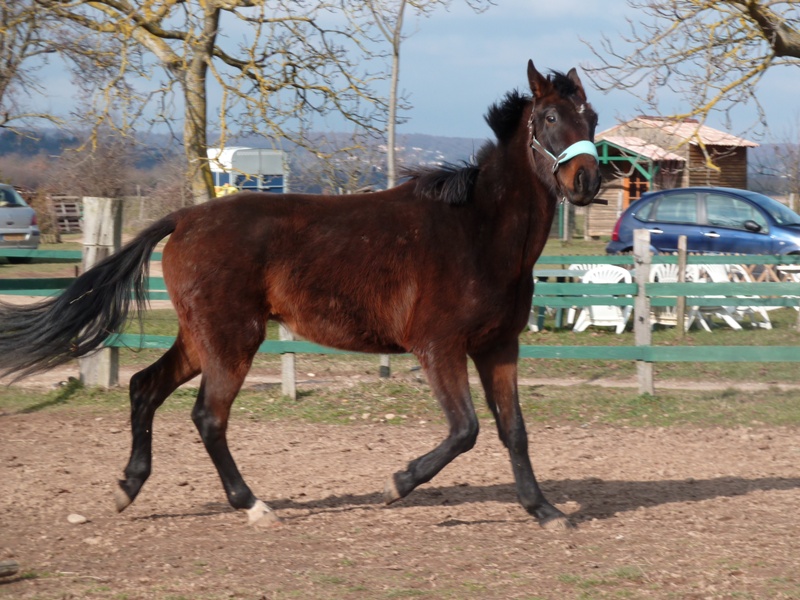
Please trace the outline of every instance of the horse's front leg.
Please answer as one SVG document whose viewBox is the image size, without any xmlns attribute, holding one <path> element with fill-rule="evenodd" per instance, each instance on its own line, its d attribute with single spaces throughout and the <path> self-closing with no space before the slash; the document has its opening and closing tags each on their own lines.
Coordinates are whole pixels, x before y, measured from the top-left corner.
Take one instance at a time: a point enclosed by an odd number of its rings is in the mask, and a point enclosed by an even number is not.
<svg viewBox="0 0 800 600">
<path fill-rule="evenodd" d="M 564 514 L 547 501 L 536 480 L 529 456 L 527 434 L 518 399 L 517 374 L 518 344 L 515 340 L 491 351 L 472 356 L 479 373 L 488 404 L 495 417 L 499 436 L 509 453 L 519 499 L 523 507 L 538 520 L 543 527 L 570 527 L 571 523 Z"/>
<path fill-rule="evenodd" d="M 471 449 L 474 445 L 478 435 L 479 425 L 470 394 L 468 378 L 466 353 L 462 350 L 450 352 L 439 352 L 435 355 L 422 355 L 418 357 L 423 368 L 426 373 L 431 387 L 447 418 L 449 425 L 448 437 L 432 451 L 410 462 L 405 470 L 395 473 L 387 483 L 384 494 L 386 503 L 390 503 L 404 497 L 421 484 L 430 480 L 458 455 Z"/>
</svg>

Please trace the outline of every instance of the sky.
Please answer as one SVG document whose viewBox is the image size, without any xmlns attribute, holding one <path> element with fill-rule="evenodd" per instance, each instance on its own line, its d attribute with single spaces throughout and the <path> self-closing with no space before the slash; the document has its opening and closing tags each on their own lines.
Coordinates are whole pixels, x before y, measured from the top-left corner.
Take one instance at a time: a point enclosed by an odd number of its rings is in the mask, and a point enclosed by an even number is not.
<svg viewBox="0 0 800 600">
<path fill-rule="evenodd" d="M 597 45 L 603 34 L 614 39 L 627 32 L 626 17 L 636 21 L 639 15 L 622 0 L 591 2 L 584 0 L 497 0 L 485 13 L 475 14 L 463 0 L 452 0 L 449 10 L 440 8 L 426 18 L 407 18 L 405 32 L 407 36 L 401 47 L 400 87 L 411 107 L 400 115 L 405 121 L 398 125 L 398 132 L 481 139 L 493 137 L 483 118 L 488 107 L 513 89 L 528 90 L 526 72 L 528 59 L 532 59 L 541 73 L 557 70 L 565 72 L 597 61 L 587 44 Z M 721 117 L 711 117 L 707 124 L 737 135 L 747 132 L 745 136 L 758 142 L 779 141 L 796 141 L 800 127 L 800 70 L 795 66 L 770 69 L 760 85 L 760 101 L 767 112 L 770 130 L 761 135 L 750 129 L 756 118 L 756 109 L 745 107 L 737 111 L 729 129 Z M 638 101 L 630 93 L 620 90 L 603 93 L 593 88 L 588 76 L 581 77 L 590 101 L 599 115 L 598 132 L 642 113 L 637 107 Z M 43 86 L 50 93 L 45 108 L 52 110 L 65 103 L 64 91 L 69 85 L 69 74 L 53 65 L 39 74 L 44 77 Z M 687 111 L 686 105 L 667 102 L 662 112 L 672 109 L 676 113 Z"/>
<path fill-rule="evenodd" d="M 397 128 L 400 133 L 424 133 L 436 135 L 480 138 L 491 137 L 491 132 L 483 120 L 486 109 L 512 88 L 527 90 L 526 64 L 531 58 L 540 72 L 569 70 L 597 60 L 585 42 L 597 44 L 603 34 L 612 39 L 627 32 L 626 17 L 636 20 L 637 14 L 624 1 L 590 2 L 583 0 L 500 0 L 484 14 L 475 14 L 462 2 L 455 0 L 449 11 L 439 10 L 429 17 L 410 22 L 406 30 L 410 34 L 401 47 L 401 86 L 413 107 L 405 116 L 409 120 Z M 796 141 L 800 111 L 800 70 L 796 67 L 781 67 L 768 72 L 760 87 L 759 100 L 767 111 L 770 130 L 761 141 Z M 605 94 L 593 88 L 586 75 L 582 79 L 590 101 L 599 115 L 598 132 L 638 115 L 637 100 L 629 92 L 613 91 Z M 734 129 L 747 130 L 756 118 L 755 109 L 737 111 L 730 133 L 739 134 Z M 709 125 L 728 131 L 721 117 L 711 117 Z M 685 106 L 672 104 L 676 113 L 686 110 Z"/>
</svg>

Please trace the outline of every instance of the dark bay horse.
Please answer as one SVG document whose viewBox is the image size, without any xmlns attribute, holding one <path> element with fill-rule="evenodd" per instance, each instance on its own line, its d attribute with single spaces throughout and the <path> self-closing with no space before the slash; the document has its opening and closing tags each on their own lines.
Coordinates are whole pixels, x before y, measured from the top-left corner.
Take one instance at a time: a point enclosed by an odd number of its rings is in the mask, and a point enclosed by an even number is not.
<svg viewBox="0 0 800 600">
<path fill-rule="evenodd" d="M 121 511 L 135 499 L 151 472 L 152 425 L 155 411 L 178 386 L 203 373 L 192 417 L 233 507 L 247 511 L 251 523 L 275 521 L 272 511 L 248 488 L 229 451 L 226 434 L 230 410 L 271 319 L 281 322 L 298 335 L 321 344 L 350 351 L 415 354 L 447 418 L 449 430 L 445 441 L 389 478 L 384 494 L 387 503 L 403 498 L 475 444 L 479 426 L 468 386 L 467 358 L 474 361 L 502 442 L 508 449 L 521 505 L 543 525 L 569 525 L 565 515 L 547 501 L 534 478 L 517 390 L 518 337 L 527 322 L 533 290 L 532 269 L 545 244 L 559 198 L 583 206 L 593 201 L 601 179 L 593 139 L 597 119 L 575 70 L 543 76 L 529 60 L 527 71 L 531 96 L 514 91 L 488 110 L 486 119 L 498 139 L 482 148 L 473 164 L 416 171 L 400 186 L 381 192 L 332 197 L 292 194 L 242 193 L 176 211 L 145 229 L 122 249 L 82 275 L 59 296 L 27 307 L 0 306 L 0 372 L 20 376 L 54 367 L 99 348 L 107 336 L 127 323 L 129 309 L 145 310 L 148 260 L 158 241 L 169 235 L 162 261 L 164 278 L 178 317 L 179 331 L 174 344 L 158 361 L 133 376 L 130 383 L 132 451 L 117 492 L 117 508 Z"/>
</svg>

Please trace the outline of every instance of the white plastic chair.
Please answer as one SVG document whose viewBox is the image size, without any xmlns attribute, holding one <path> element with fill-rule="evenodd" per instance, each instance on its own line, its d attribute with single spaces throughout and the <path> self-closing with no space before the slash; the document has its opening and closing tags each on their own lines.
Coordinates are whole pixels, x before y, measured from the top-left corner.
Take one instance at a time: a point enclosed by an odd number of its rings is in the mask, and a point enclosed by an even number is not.
<svg viewBox="0 0 800 600">
<path fill-rule="evenodd" d="M 703 313 L 715 316 L 720 318 L 733 328 L 738 330 L 742 328 L 741 323 L 745 315 L 749 314 L 754 325 L 757 325 L 751 316 L 756 313 L 763 315 L 761 319 L 767 319 L 759 325 L 767 329 L 772 329 L 772 323 L 767 315 L 766 311 L 758 311 L 762 307 L 736 306 L 707 306 L 700 309 Z M 732 281 L 728 265 L 703 265 L 699 268 L 704 271 L 710 281 L 714 283 L 723 283 Z M 737 272 L 739 277 L 752 281 L 752 277 L 744 269 L 740 268 Z M 749 296 L 737 296 L 737 298 L 746 298 Z M 756 296 L 750 296 L 751 299 Z"/>
<path fill-rule="evenodd" d="M 632 311 L 632 306 L 601 305 L 583 306 L 577 318 L 573 330 L 577 332 L 583 331 L 590 326 L 614 327 L 618 334 L 624 331 Z M 591 268 L 581 279 L 582 283 L 632 283 L 632 278 L 630 272 L 622 267 L 611 265 L 599 265 Z"/>
<path fill-rule="evenodd" d="M 569 270 L 580 271 L 588 271 L 597 266 L 598 265 L 592 264 L 581 264 L 575 263 L 569 265 L 568 268 Z M 573 306 L 568 309 L 566 323 L 572 325 L 575 321 L 576 315 L 579 309 Z"/>
<path fill-rule="evenodd" d="M 679 282 L 679 270 L 677 264 L 656 264 L 651 267 L 649 278 L 650 282 L 673 283 Z M 658 324 L 670 326 L 677 326 L 677 308 L 673 306 L 665 306 L 663 307 L 652 307 L 651 312 L 652 325 Z M 701 314 L 697 306 L 687 305 L 684 320 L 684 327 L 687 332 L 696 319 L 705 330 L 710 331 L 710 327 Z M 697 268 L 688 265 L 684 279 L 685 282 L 700 281 L 700 274 Z"/>
<path fill-rule="evenodd" d="M 649 282 L 672 283 L 676 283 L 679 281 L 678 272 L 678 266 L 674 264 L 657 264 L 651 266 L 649 277 Z M 651 321 L 653 326 L 657 324 L 671 326 L 677 326 L 677 316 L 676 307 L 672 306 L 665 306 L 663 307 L 652 307 L 651 312 Z"/>
<path fill-rule="evenodd" d="M 563 310 L 550 307 L 543 308 L 532 306 L 529 316 L 528 325 L 530 332 L 539 332 L 538 324 L 542 313 L 551 316 L 558 310 Z M 567 270 L 585 272 L 595 265 L 579 264 L 570 264 Z M 567 318 L 566 323 L 570 325 L 574 323 L 576 308 L 571 306 L 567 312 Z M 540 282 L 539 278 L 534 276 L 534 283 Z"/>
<path fill-rule="evenodd" d="M 769 307 L 759 306 L 739 306 L 735 308 L 734 316 L 738 321 L 743 321 L 745 317 L 749 318 L 752 326 L 768 329 L 772 329 L 771 321 L 767 311 Z M 752 282 L 754 281 L 749 271 L 742 266 L 736 264 L 732 264 L 728 266 L 728 277 L 730 281 L 739 282 Z M 759 296 L 736 296 L 739 297 L 749 297 L 756 298 Z M 756 321 L 757 316 L 760 320 Z"/>
<path fill-rule="evenodd" d="M 528 327 L 530 331 L 535 333 L 539 331 L 539 314 L 540 308 L 535 306 L 532 304 L 530 309 L 528 323 Z M 535 284 L 540 280 L 535 277 L 533 278 L 534 284 L 534 290 L 535 288 Z"/>
<path fill-rule="evenodd" d="M 786 270 L 788 271 L 783 271 L 784 275 L 784 280 L 788 282 L 793 282 L 800 283 L 800 272 Z M 800 312 L 800 305 L 793 306 L 794 310 Z M 791 298 L 798 298 L 798 296 L 787 295 L 786 297 Z"/>
</svg>

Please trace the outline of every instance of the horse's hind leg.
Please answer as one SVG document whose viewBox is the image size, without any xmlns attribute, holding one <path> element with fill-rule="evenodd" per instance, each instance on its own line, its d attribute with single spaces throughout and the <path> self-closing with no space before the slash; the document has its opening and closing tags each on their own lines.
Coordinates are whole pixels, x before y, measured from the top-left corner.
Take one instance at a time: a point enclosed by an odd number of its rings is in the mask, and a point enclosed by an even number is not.
<svg viewBox="0 0 800 600">
<path fill-rule="evenodd" d="M 122 511 L 135 499 L 151 472 L 152 456 L 152 429 L 155 412 L 175 389 L 198 374 L 200 370 L 197 358 L 179 334 L 173 346 L 155 363 L 134 375 L 130 382 L 132 449 L 129 461 L 124 472 L 126 478 L 120 481 L 115 496 L 117 510 Z"/>
<path fill-rule="evenodd" d="M 427 374 L 429 383 L 447 418 L 449 425 L 448 437 L 432 451 L 410 462 L 405 471 L 395 473 L 386 486 L 384 496 L 385 502 L 390 503 L 405 496 L 419 485 L 430 480 L 458 455 L 471 449 L 474 445 L 478 435 L 479 425 L 470 394 L 466 361 L 466 354 L 462 352 L 440 353 L 436 357 L 420 356 L 420 362 Z"/>
<path fill-rule="evenodd" d="M 487 401 L 496 419 L 499 436 L 509 453 L 519 499 L 524 508 L 537 519 L 543 527 L 567 527 L 571 525 L 565 515 L 546 500 L 535 478 L 529 455 L 527 434 L 518 399 L 517 374 L 518 345 L 515 341 L 493 351 L 472 357 L 477 368 L 485 391 Z"/>
</svg>

